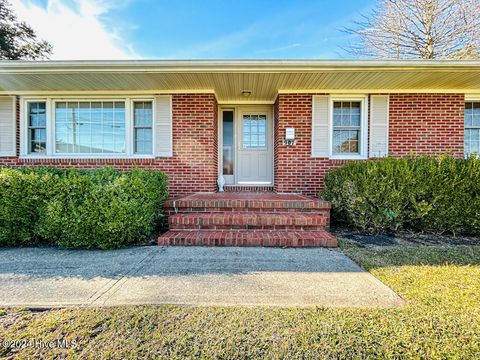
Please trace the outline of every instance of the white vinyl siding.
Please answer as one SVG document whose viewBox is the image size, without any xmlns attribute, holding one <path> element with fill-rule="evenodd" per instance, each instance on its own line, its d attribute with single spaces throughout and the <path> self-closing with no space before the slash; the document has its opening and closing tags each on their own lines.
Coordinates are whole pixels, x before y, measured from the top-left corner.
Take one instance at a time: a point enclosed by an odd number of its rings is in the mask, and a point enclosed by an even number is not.
<svg viewBox="0 0 480 360">
<path fill-rule="evenodd" d="M 389 113 L 389 95 L 371 95 L 370 102 L 370 139 L 369 143 L 370 147 L 369 151 L 370 157 L 384 157 L 388 155 L 388 135 L 389 127 L 388 129 Z"/>
<path fill-rule="evenodd" d="M 155 155 L 161 157 L 170 157 L 173 155 L 172 126 L 172 96 L 157 96 L 155 99 L 155 131 L 154 129 L 155 137 Z"/>
<path fill-rule="evenodd" d="M 0 99 L 0 156 L 16 156 L 16 136 L 15 132 L 16 128 L 15 122 L 15 97 L 3 96 Z"/>
<path fill-rule="evenodd" d="M 312 121 L 312 157 L 328 157 L 330 153 L 330 143 L 329 114 L 329 96 L 313 96 Z"/>
</svg>

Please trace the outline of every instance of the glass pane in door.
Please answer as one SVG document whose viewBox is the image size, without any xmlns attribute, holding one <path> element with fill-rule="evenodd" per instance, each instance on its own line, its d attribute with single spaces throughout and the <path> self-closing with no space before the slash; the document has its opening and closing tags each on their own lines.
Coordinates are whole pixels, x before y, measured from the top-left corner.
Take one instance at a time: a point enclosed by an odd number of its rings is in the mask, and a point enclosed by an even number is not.
<svg viewBox="0 0 480 360">
<path fill-rule="evenodd" d="M 234 154 L 234 132 L 233 111 L 223 111 L 223 175 L 233 175 L 234 171 L 234 160 L 233 162 Z"/>
<path fill-rule="evenodd" d="M 266 125 L 267 120 L 265 115 L 257 115 L 252 114 L 248 115 L 243 115 L 243 149 L 261 149 L 265 148 L 267 144 Z"/>
</svg>

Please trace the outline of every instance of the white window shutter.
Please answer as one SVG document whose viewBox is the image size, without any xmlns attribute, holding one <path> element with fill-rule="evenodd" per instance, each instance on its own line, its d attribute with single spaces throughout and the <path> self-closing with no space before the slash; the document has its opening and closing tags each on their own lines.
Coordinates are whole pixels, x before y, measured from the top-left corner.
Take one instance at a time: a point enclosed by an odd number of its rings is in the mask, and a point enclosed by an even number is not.
<svg viewBox="0 0 480 360">
<path fill-rule="evenodd" d="M 329 96 L 313 96 L 312 107 L 312 157 L 328 157 L 330 152 L 330 139 L 329 116 Z"/>
<path fill-rule="evenodd" d="M 15 109 L 15 103 L 13 97 L 6 96 L 2 96 L 0 99 L 0 156 L 16 156 L 16 136 L 15 132 L 16 128 Z"/>
<path fill-rule="evenodd" d="M 371 95 L 370 102 L 370 150 L 369 148 L 370 157 L 384 157 L 388 155 L 388 123 L 389 99 L 388 95 Z"/>
<path fill-rule="evenodd" d="M 169 157 L 173 156 L 173 147 L 172 124 L 172 100 L 171 96 L 157 96 L 155 99 L 155 137 L 154 141 L 155 145 L 155 156 L 164 157 Z"/>
</svg>

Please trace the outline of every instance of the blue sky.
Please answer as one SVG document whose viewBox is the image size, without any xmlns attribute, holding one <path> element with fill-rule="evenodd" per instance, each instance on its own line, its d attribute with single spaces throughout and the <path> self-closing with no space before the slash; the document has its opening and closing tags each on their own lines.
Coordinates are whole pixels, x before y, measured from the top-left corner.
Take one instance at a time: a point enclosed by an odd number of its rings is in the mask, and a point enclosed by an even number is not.
<svg viewBox="0 0 480 360">
<path fill-rule="evenodd" d="M 341 31 L 342 27 L 351 25 L 354 19 L 358 19 L 360 13 L 367 13 L 375 0 L 338 1 L 280 0 L 272 1 L 192 0 L 10 0 L 19 16 L 31 24 L 40 36 L 52 42 L 55 51 L 52 57 L 56 59 L 137 58 L 167 58 L 172 59 L 199 58 L 345 58 L 349 56 L 342 48 L 352 39 Z"/>
</svg>

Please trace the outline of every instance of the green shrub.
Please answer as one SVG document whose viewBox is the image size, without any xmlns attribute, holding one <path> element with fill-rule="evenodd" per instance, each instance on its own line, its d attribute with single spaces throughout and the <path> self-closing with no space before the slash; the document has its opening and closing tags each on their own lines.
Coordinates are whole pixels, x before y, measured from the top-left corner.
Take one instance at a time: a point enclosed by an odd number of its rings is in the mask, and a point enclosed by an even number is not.
<svg viewBox="0 0 480 360">
<path fill-rule="evenodd" d="M 139 170 L 134 170 L 123 174 L 111 169 L 105 169 L 91 174 L 83 173 L 72 170 L 67 172 L 60 180 L 56 196 L 47 204 L 45 212 L 41 215 L 37 230 L 42 237 L 64 247 L 99 248 L 105 249 L 116 248 L 147 239 L 154 231 L 162 215 L 162 206 L 167 194 L 167 184 L 165 175 L 159 172 Z"/>
<path fill-rule="evenodd" d="M 167 178 L 162 172 L 135 169 L 127 172 L 121 172 L 111 168 L 104 168 L 97 170 L 80 170 L 70 169 L 62 171 L 55 169 L 40 168 L 18 170 L 0 169 L 0 189 L 2 197 L 0 201 L 0 245 L 29 245 L 40 241 L 71 248 L 117 248 L 147 239 L 154 233 L 163 216 L 163 203 L 167 196 Z"/>
<path fill-rule="evenodd" d="M 352 162 L 340 168 L 330 171 L 325 178 L 325 186 L 320 196 L 332 202 L 333 212 L 332 219 L 341 221 L 364 231 L 379 232 L 387 232 L 405 229 L 438 233 L 451 233 L 480 234 L 480 161 L 475 158 L 463 159 L 456 159 L 449 155 L 445 155 L 438 158 L 430 157 L 387 158 L 363 162 Z"/>
<path fill-rule="evenodd" d="M 0 170 L 0 246 L 28 245 L 42 241 L 34 235 L 34 228 L 39 216 L 40 209 L 44 207 L 47 198 L 53 181 L 52 175 L 46 174 L 44 176 L 27 170 L 21 171 L 6 168 Z"/>
</svg>

